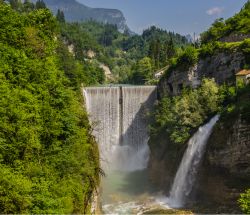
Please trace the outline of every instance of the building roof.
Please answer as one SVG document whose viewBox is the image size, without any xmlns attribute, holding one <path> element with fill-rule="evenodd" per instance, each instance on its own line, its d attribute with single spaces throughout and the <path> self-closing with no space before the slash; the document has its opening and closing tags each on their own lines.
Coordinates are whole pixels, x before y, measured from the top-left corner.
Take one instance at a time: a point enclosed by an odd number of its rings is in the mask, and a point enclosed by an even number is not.
<svg viewBox="0 0 250 215">
<path fill-rule="evenodd" d="M 250 74 L 250 70 L 242 70 L 235 75 L 237 76 L 245 76 Z"/>
</svg>

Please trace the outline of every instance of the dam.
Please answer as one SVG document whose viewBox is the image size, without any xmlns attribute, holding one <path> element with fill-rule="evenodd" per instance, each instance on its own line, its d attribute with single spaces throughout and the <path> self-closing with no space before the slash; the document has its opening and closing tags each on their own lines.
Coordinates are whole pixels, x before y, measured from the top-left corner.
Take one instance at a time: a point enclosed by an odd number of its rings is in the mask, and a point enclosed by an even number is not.
<svg viewBox="0 0 250 215">
<path fill-rule="evenodd" d="M 113 86 L 111 87 L 88 87 L 83 89 L 87 110 L 93 131 L 93 134 L 98 142 L 102 169 L 104 169 L 107 176 L 102 181 L 102 199 L 104 212 L 109 213 L 115 213 L 120 208 L 130 208 L 121 204 L 130 202 L 133 198 L 137 199 L 139 194 L 143 194 L 145 190 L 145 186 L 149 187 L 145 171 L 148 161 L 150 152 L 147 143 L 149 138 L 148 129 L 150 119 L 149 114 L 152 110 L 157 100 L 157 86 Z M 119 202 L 119 205 L 114 204 Z M 129 213 L 129 210 L 124 211 Z M 134 193 L 136 187 L 137 191 Z M 120 210 L 118 213 L 122 213 Z"/>
<path fill-rule="evenodd" d="M 102 166 L 104 169 L 109 168 L 121 169 L 131 171 L 145 168 L 147 164 L 147 156 L 148 151 L 147 147 L 148 135 L 148 118 L 147 114 L 152 110 L 154 104 L 157 99 L 156 86 L 119 86 L 117 87 L 93 87 L 85 88 L 84 91 L 85 100 L 90 119 L 93 129 L 93 133 L 99 145 Z"/>
</svg>

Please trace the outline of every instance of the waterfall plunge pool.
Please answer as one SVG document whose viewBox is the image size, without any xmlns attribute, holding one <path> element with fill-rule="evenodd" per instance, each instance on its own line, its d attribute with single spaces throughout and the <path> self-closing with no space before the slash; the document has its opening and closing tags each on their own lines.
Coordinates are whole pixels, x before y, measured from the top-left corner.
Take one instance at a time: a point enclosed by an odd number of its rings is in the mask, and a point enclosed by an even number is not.
<svg viewBox="0 0 250 215">
<path fill-rule="evenodd" d="M 148 173 L 146 169 L 142 170 L 138 170 L 131 172 L 127 172 L 115 170 L 107 173 L 107 177 L 103 178 L 102 185 L 103 190 L 102 191 L 102 209 L 105 214 L 137 214 L 156 204 L 154 196 L 157 196 L 158 191 L 153 185 L 148 178 Z"/>
</svg>

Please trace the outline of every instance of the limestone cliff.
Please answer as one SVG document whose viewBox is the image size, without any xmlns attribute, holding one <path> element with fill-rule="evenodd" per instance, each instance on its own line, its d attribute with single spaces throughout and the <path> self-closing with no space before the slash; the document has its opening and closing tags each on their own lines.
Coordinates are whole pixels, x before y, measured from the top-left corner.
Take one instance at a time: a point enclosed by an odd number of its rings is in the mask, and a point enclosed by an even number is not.
<svg viewBox="0 0 250 215">
<path fill-rule="evenodd" d="M 128 27 L 126 23 L 126 20 L 123 14 L 120 10 L 114 9 L 96 8 L 92 8 L 78 2 L 79 1 L 73 0 L 44 0 L 47 6 L 51 9 L 54 14 L 56 14 L 58 9 L 62 10 L 64 13 L 65 17 L 68 22 L 73 22 L 90 20 L 94 20 L 101 23 L 107 23 L 111 24 L 116 25 L 121 32 L 123 32 L 128 29 L 130 33 L 131 32 Z M 31 1 L 36 2 L 36 0 Z"/>
<path fill-rule="evenodd" d="M 250 124 L 245 121 L 240 116 L 235 119 L 225 122 L 220 122 L 214 130 L 209 140 L 207 152 L 205 158 L 206 164 L 215 168 L 217 167 L 236 177 L 244 178 L 250 180 Z"/>
<path fill-rule="evenodd" d="M 162 132 L 159 136 L 153 137 L 150 138 L 149 143 L 151 154 L 150 159 L 148 165 L 149 171 L 149 175 L 152 182 L 158 187 L 163 190 L 163 193 L 167 195 L 170 190 L 173 180 L 185 149 L 185 147 L 175 147 L 175 145 L 171 143 L 166 133 Z"/>
<path fill-rule="evenodd" d="M 218 84 L 229 83 L 235 83 L 235 74 L 241 69 L 242 69 L 246 61 L 245 55 L 241 52 L 219 52 L 211 56 L 208 56 L 204 58 L 200 58 L 197 64 L 193 66 L 186 70 L 178 69 L 178 68 L 173 71 L 169 74 L 161 79 L 159 83 L 159 93 L 160 97 L 167 95 L 178 95 L 184 87 L 188 87 L 195 88 L 200 85 L 201 81 L 204 77 L 209 78 L 214 78 Z"/>
<path fill-rule="evenodd" d="M 233 211 L 231 212 L 237 212 L 238 210 L 237 200 L 239 196 L 246 188 L 250 186 L 250 123 L 247 122 L 238 115 L 232 119 L 222 120 L 216 126 L 209 140 L 203 164 L 200 169 L 199 179 L 196 188 L 196 195 L 198 195 L 200 199 L 205 198 L 204 201 L 211 201 L 217 205 L 230 205 Z"/>
<path fill-rule="evenodd" d="M 237 203 L 239 196 L 246 188 L 250 186 L 250 122 L 247 122 L 239 113 L 226 118 L 222 117 L 216 126 L 208 142 L 207 148 L 202 165 L 200 167 L 196 185 L 192 194 L 196 200 L 201 201 L 203 204 L 207 202 L 213 202 L 219 209 L 211 212 L 229 212 L 230 206 L 232 214 L 240 212 Z M 234 52 L 230 53 L 226 52 L 219 52 L 211 56 L 205 58 L 199 59 L 197 64 L 184 71 L 177 68 L 167 76 L 163 77 L 160 81 L 158 91 L 160 98 L 164 96 L 173 96 L 178 95 L 183 87 L 195 88 L 199 86 L 202 78 L 214 78 L 219 85 L 226 83 L 235 84 L 235 74 L 242 69 L 247 59 L 242 52 Z M 151 156 L 149 164 L 149 170 L 152 181 L 164 190 L 165 194 L 168 194 L 180 161 L 185 150 L 185 145 L 175 147 L 163 131 L 158 137 L 151 137 L 149 142 L 151 149 Z M 250 99 L 249 91 L 240 100 Z"/>
</svg>

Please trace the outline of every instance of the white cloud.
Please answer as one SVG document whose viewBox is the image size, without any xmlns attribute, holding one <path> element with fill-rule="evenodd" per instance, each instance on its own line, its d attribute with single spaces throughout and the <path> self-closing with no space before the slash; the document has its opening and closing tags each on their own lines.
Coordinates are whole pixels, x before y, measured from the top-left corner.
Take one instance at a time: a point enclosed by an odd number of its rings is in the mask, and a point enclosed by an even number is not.
<svg viewBox="0 0 250 215">
<path fill-rule="evenodd" d="M 219 15 L 223 12 L 224 8 L 218 7 L 214 7 L 206 11 L 207 14 L 211 16 L 214 15 Z"/>
</svg>

